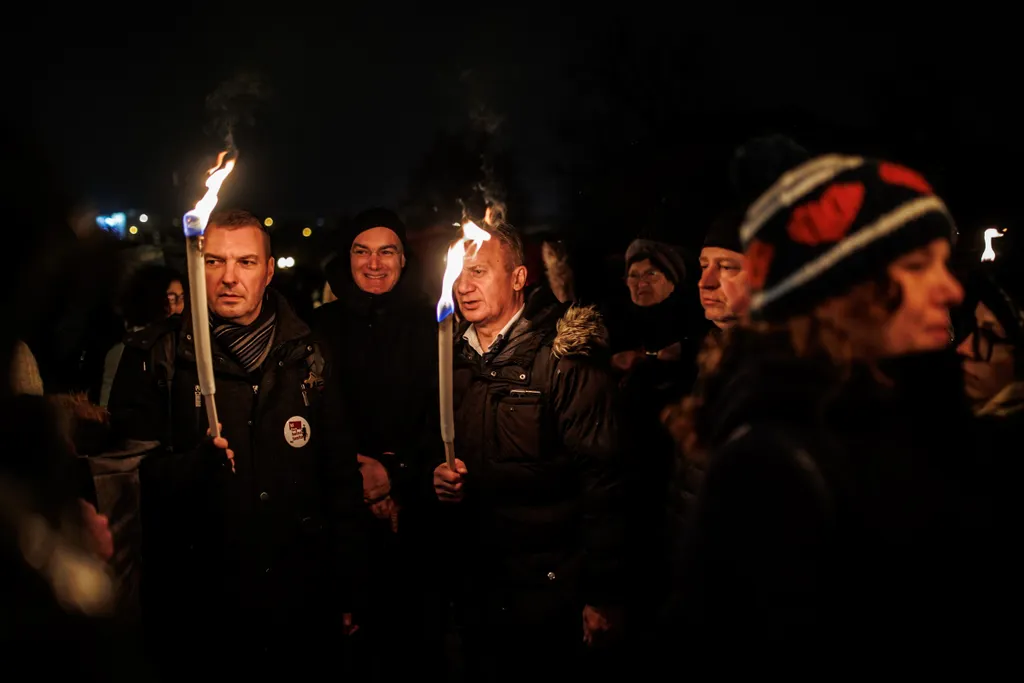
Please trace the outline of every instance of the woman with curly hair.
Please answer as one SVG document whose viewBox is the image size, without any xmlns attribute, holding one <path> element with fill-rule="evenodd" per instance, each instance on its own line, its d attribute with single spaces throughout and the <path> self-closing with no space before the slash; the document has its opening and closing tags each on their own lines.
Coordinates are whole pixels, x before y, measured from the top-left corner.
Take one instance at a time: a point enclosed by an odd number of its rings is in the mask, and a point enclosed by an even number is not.
<svg viewBox="0 0 1024 683">
<path fill-rule="evenodd" d="M 902 645 L 906 633 L 951 635 L 951 617 L 964 608 L 962 565 L 957 549 L 972 509 L 971 486 L 957 466 L 970 451 L 971 417 L 951 340 L 950 309 L 961 302 L 964 290 L 946 267 L 956 230 L 945 205 L 920 174 L 894 163 L 832 154 L 814 159 L 786 173 L 751 205 L 740 229 L 751 291 L 749 318 L 702 354 L 702 387 L 667 421 L 688 457 L 707 462 L 707 471 L 682 552 L 678 616 L 689 637 L 736 644 L 800 642 L 801 647 L 861 643 L 867 628 L 873 648 Z"/>
</svg>

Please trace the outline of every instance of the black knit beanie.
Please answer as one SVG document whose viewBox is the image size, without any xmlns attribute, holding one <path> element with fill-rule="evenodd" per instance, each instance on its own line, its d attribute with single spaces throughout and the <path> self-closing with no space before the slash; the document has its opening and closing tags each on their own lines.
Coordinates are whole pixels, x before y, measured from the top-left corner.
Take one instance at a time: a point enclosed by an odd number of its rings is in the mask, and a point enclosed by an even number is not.
<svg viewBox="0 0 1024 683">
<path fill-rule="evenodd" d="M 954 241 L 956 229 L 945 205 L 919 173 L 894 163 L 851 156 L 829 155 L 813 159 L 784 174 L 750 206 L 739 232 L 746 256 L 745 268 L 752 291 L 751 316 L 766 320 L 779 320 L 811 310 L 815 305 L 875 275 L 894 259 L 941 237 Z"/>
<path fill-rule="evenodd" d="M 344 233 L 345 239 L 339 246 L 346 253 L 351 247 L 352 243 L 359 234 L 368 230 L 378 227 L 388 228 L 395 232 L 405 250 L 406 244 L 406 226 L 395 212 L 381 207 L 375 207 L 363 211 L 355 216 L 349 223 Z"/>
<path fill-rule="evenodd" d="M 704 247 L 720 248 L 739 253 L 743 252 L 738 230 L 743 220 L 743 212 L 737 209 L 730 209 L 718 216 L 711 225 L 703 243 Z"/>
<path fill-rule="evenodd" d="M 678 284 L 686 278 L 686 269 L 685 260 L 677 249 L 671 245 L 647 239 L 640 238 L 633 241 L 628 247 L 625 258 L 627 271 L 633 263 L 647 259 L 657 266 L 673 284 Z"/>
</svg>

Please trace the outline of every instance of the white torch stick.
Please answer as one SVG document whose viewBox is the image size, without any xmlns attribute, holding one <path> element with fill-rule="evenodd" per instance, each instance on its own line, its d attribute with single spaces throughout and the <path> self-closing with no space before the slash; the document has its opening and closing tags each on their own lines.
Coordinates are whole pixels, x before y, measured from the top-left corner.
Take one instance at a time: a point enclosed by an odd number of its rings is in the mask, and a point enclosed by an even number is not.
<svg viewBox="0 0 1024 683">
<path fill-rule="evenodd" d="M 470 221 L 463 225 L 463 236 L 449 248 L 441 293 L 437 306 L 439 370 L 440 427 L 448 467 L 454 472 L 454 419 L 452 381 L 453 371 L 453 350 L 454 306 L 453 291 L 455 282 L 461 274 L 466 253 L 466 242 L 471 242 L 470 254 L 474 253 L 491 236 Z"/>
<path fill-rule="evenodd" d="M 211 437 L 218 438 L 220 433 L 215 401 L 215 389 L 205 275 L 205 266 L 203 250 L 203 237 L 209 217 L 217 203 L 219 188 L 235 166 L 235 158 L 224 162 L 227 152 L 221 152 L 216 166 L 208 172 L 209 177 L 206 183 L 207 192 L 192 211 L 187 212 L 183 218 L 183 226 L 186 242 L 188 275 L 190 284 L 190 297 L 197 370 L 201 394 L 204 396 Z"/>
</svg>

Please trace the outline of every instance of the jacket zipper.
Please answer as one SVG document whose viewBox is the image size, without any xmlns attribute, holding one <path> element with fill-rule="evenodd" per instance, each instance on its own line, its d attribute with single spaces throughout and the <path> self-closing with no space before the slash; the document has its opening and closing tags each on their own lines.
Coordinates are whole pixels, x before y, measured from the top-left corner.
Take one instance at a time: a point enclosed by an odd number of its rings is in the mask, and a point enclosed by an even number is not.
<svg viewBox="0 0 1024 683">
<path fill-rule="evenodd" d="M 201 441 L 205 435 L 202 429 L 202 397 L 200 385 L 196 384 L 194 388 L 195 402 L 195 429 Z"/>
</svg>

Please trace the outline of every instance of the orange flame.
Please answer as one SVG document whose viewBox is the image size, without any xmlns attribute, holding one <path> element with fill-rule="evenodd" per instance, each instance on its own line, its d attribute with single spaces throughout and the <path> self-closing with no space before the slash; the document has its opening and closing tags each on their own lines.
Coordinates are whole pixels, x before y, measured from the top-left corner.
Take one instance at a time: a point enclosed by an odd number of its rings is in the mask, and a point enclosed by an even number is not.
<svg viewBox="0 0 1024 683">
<path fill-rule="evenodd" d="M 446 266 L 443 278 L 442 292 L 437 305 L 437 321 L 441 322 L 454 311 L 453 288 L 462 271 L 465 258 L 472 257 L 481 246 L 483 242 L 490 239 L 491 235 L 470 221 L 463 224 L 463 236 L 449 248 L 446 261 Z M 466 249 L 466 242 L 470 242 L 470 249 Z"/>
<path fill-rule="evenodd" d="M 207 172 L 209 177 L 206 182 L 207 191 L 203 198 L 197 202 L 194 210 L 190 213 L 199 218 L 201 226 L 204 230 L 211 213 L 218 203 L 218 194 L 222 185 L 235 166 L 236 158 L 232 158 L 225 163 L 225 158 L 229 152 L 221 151 L 218 156 L 216 165 Z"/>
</svg>

